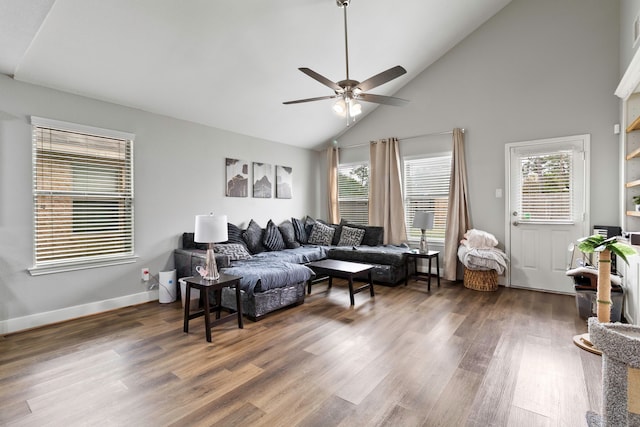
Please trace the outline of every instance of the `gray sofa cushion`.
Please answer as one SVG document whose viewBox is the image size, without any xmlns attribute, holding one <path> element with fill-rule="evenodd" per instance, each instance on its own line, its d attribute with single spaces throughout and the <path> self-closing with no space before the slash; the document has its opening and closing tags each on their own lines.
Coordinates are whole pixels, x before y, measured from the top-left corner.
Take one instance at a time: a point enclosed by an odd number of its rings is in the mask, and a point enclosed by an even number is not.
<svg viewBox="0 0 640 427">
<path fill-rule="evenodd" d="M 333 227 L 324 224 L 317 221 L 313 226 L 310 236 L 309 235 L 308 243 L 313 244 L 328 246 L 332 244 L 332 241 L 335 230 Z"/>
<path fill-rule="evenodd" d="M 263 243 L 265 247 L 272 251 L 279 251 L 285 249 L 285 243 L 279 229 L 272 220 L 269 220 L 266 228 L 263 234 Z"/>
<path fill-rule="evenodd" d="M 307 244 L 308 240 L 308 236 L 306 232 L 306 228 L 304 223 L 305 222 L 296 218 L 291 219 L 294 228 L 295 234 L 295 239 L 301 244 Z"/>
<path fill-rule="evenodd" d="M 228 239 L 226 243 L 241 244 L 246 248 L 246 243 L 242 237 L 243 230 L 231 223 L 227 223 L 228 233 Z"/>
<path fill-rule="evenodd" d="M 339 241 L 337 246 L 360 246 L 364 236 L 365 230 L 357 228 L 353 228 L 348 226 L 343 226 L 341 229 L 341 233 Z"/>
<path fill-rule="evenodd" d="M 282 235 L 286 248 L 292 249 L 297 248 L 301 246 L 296 240 L 295 230 L 292 222 L 287 220 L 282 223 L 278 227 Z"/>
<path fill-rule="evenodd" d="M 247 250 L 245 245 L 241 244 L 233 243 L 227 244 L 216 244 L 214 247 L 214 253 L 219 254 L 228 255 L 230 261 L 249 259 L 252 257 Z"/>
<path fill-rule="evenodd" d="M 383 245 L 385 246 L 371 247 L 364 246 L 354 247 L 341 247 L 333 248 L 328 251 L 328 258 L 371 264 L 375 264 L 399 266 L 404 266 L 405 262 L 405 255 L 409 250 L 408 246 L 404 245 L 397 246 L 393 245 Z"/>
<path fill-rule="evenodd" d="M 341 221 L 341 226 L 348 226 L 353 228 L 357 228 L 365 230 L 365 234 L 362 241 L 361 245 L 372 246 L 378 246 L 383 245 L 384 235 L 384 227 L 378 226 L 367 226 L 356 224 L 349 223 L 345 221 Z"/>
<path fill-rule="evenodd" d="M 251 254 L 255 254 L 266 251 L 266 249 L 263 244 L 263 229 L 252 219 L 249 224 L 246 231 L 242 233 L 242 237 L 246 243 L 248 249 Z"/>
</svg>

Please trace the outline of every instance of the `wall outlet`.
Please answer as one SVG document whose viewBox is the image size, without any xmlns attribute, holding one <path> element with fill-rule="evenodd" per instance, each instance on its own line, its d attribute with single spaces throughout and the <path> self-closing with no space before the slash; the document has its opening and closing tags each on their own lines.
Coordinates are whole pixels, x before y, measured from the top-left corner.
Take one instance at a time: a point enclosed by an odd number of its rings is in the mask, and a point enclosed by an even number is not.
<svg viewBox="0 0 640 427">
<path fill-rule="evenodd" d="M 141 279 L 146 282 L 147 281 L 149 281 L 150 275 L 149 269 L 147 268 L 142 268 L 141 273 Z"/>
</svg>

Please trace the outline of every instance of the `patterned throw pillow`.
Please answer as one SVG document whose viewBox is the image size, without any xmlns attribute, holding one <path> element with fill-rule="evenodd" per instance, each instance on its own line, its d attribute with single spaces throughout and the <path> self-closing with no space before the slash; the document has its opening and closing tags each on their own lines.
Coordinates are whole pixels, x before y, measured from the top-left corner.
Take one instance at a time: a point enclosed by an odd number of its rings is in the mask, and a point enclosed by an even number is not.
<svg viewBox="0 0 640 427">
<path fill-rule="evenodd" d="M 263 243 L 265 247 L 272 251 L 277 251 L 285 249 L 285 243 L 281 234 L 277 226 L 273 222 L 272 220 L 269 220 L 266 227 L 263 238 Z"/>
<path fill-rule="evenodd" d="M 333 236 L 335 232 L 335 229 L 327 225 L 323 224 L 319 222 L 315 222 L 311 231 L 309 238 L 308 243 L 317 245 L 330 246 L 332 241 Z"/>
<path fill-rule="evenodd" d="M 278 226 L 286 247 L 290 249 L 302 246 L 296 241 L 295 230 L 292 222 L 287 220 Z"/>
<path fill-rule="evenodd" d="M 295 239 L 301 244 L 307 244 L 308 242 L 308 235 L 306 231 L 305 225 L 303 221 L 296 218 L 291 218 L 295 233 Z"/>
<path fill-rule="evenodd" d="M 249 224 L 246 231 L 241 234 L 245 242 L 250 253 L 253 254 L 261 253 L 266 251 L 266 248 L 264 247 L 262 242 L 263 238 L 263 231 L 261 227 L 252 219 Z"/>
<path fill-rule="evenodd" d="M 361 245 L 365 232 L 365 230 L 346 226 L 343 226 L 338 246 L 357 246 Z"/>
<path fill-rule="evenodd" d="M 246 244 L 242 237 L 243 230 L 231 223 L 227 223 L 228 233 L 228 238 L 227 243 L 235 243 L 243 245 L 246 250 Z"/>
<path fill-rule="evenodd" d="M 218 244 L 214 245 L 214 252 L 220 254 L 224 255 L 228 255 L 231 261 L 248 259 L 252 258 L 250 254 L 247 251 L 246 247 L 242 244 L 232 243 L 227 244 Z"/>
</svg>

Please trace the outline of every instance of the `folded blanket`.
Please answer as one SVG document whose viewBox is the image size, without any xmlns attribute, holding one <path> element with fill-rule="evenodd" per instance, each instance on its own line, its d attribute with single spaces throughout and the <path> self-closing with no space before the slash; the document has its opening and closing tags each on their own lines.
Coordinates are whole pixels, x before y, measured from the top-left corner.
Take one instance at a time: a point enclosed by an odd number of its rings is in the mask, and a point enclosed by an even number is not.
<svg viewBox="0 0 640 427">
<path fill-rule="evenodd" d="M 458 249 L 458 258 L 468 269 L 475 270 L 496 270 L 498 274 L 502 275 L 507 267 L 508 260 L 506 254 L 502 251 L 496 248 L 487 248 L 483 249 L 479 248 L 471 248 L 461 244 Z"/>
</svg>

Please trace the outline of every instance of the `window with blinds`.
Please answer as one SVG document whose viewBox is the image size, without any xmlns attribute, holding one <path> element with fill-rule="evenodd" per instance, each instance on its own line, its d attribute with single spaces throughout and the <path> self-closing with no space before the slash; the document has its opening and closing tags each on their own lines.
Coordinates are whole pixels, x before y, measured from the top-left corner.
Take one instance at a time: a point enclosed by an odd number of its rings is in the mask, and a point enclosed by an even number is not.
<svg viewBox="0 0 640 427">
<path fill-rule="evenodd" d="M 520 222 L 570 222 L 574 221 L 572 181 L 572 159 L 573 153 L 570 149 L 551 153 L 540 153 L 520 157 L 520 191 L 517 203 Z"/>
<path fill-rule="evenodd" d="M 414 216 L 417 211 L 427 211 L 434 212 L 434 229 L 426 231 L 429 241 L 444 241 L 447 215 L 451 166 L 451 154 L 449 154 L 404 160 L 404 187 L 405 217 L 408 241 L 420 241 L 421 231 L 413 227 Z"/>
<path fill-rule="evenodd" d="M 362 163 L 358 164 L 342 164 L 338 166 L 338 194 L 340 214 L 342 220 L 355 224 L 368 225 L 368 219 L 369 176 L 369 167 L 368 163 Z"/>
<path fill-rule="evenodd" d="M 33 117 L 33 129 L 34 268 L 30 269 L 31 274 L 40 274 L 121 262 L 134 256 L 133 219 L 133 135 Z"/>
</svg>

